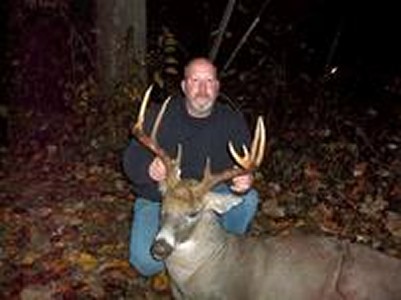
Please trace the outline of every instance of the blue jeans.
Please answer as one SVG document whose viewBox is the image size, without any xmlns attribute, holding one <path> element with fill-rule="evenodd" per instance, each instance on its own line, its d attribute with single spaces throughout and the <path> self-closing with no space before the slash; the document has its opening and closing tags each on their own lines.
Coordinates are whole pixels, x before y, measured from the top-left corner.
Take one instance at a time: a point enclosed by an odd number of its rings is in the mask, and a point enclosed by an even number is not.
<svg viewBox="0 0 401 300">
<path fill-rule="evenodd" d="M 133 219 L 130 240 L 130 255 L 129 259 L 131 264 L 144 276 L 151 276 L 163 270 L 164 268 L 164 263 L 154 259 L 150 252 L 151 245 L 159 228 L 160 218 L 160 203 L 141 198 L 136 198 L 133 210 Z M 259 199 L 258 194 L 255 189 L 251 189 L 247 193 L 243 195 L 243 202 L 237 206 L 234 207 L 226 213 L 219 216 L 219 221 L 227 231 L 236 234 L 241 234 L 245 233 L 256 212 Z M 220 193 L 231 193 L 227 185 L 220 185 L 214 191 Z"/>
</svg>

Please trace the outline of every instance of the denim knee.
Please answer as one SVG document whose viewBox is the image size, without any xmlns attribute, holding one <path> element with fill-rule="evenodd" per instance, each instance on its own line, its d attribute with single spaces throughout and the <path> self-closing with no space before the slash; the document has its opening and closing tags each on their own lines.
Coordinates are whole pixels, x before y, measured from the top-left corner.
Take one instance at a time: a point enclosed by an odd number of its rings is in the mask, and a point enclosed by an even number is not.
<svg viewBox="0 0 401 300">
<path fill-rule="evenodd" d="M 239 205 L 234 207 L 230 210 L 224 214 L 220 216 L 220 222 L 226 230 L 232 233 L 237 234 L 242 234 L 246 232 L 256 213 L 258 205 L 259 199 L 259 195 L 255 189 L 251 189 L 242 196 L 243 201 Z"/>
<path fill-rule="evenodd" d="M 153 258 L 150 251 L 151 245 L 158 229 L 159 223 L 160 203 L 150 201 L 142 198 L 138 198 L 135 203 L 134 207 L 130 241 L 130 253 L 129 262 L 144 276 L 151 276 L 159 272 L 164 269 L 164 263 Z"/>
<path fill-rule="evenodd" d="M 164 263 L 160 261 L 157 261 L 145 254 L 140 251 L 136 251 L 133 249 L 131 249 L 130 254 L 129 262 L 142 276 L 149 277 L 158 273 L 164 269 Z"/>
<path fill-rule="evenodd" d="M 243 197 L 244 201 L 243 202 L 244 205 L 248 206 L 249 211 L 253 216 L 256 212 L 259 201 L 259 196 L 258 192 L 254 189 L 250 189 Z"/>
</svg>

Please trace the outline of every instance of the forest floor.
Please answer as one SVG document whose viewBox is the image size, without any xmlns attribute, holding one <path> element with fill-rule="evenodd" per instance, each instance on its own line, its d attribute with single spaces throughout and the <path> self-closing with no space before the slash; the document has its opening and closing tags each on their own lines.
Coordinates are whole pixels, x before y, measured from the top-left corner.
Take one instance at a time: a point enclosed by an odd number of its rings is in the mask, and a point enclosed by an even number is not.
<svg viewBox="0 0 401 300">
<path fill-rule="evenodd" d="M 47 140 L 39 145 L 36 141 L 28 138 L 2 154 L 0 192 L 0 298 L 9 300 L 54 299 L 171 299 L 167 276 L 162 275 L 147 279 L 143 278 L 128 264 L 128 243 L 132 208 L 134 200 L 129 184 L 123 175 L 119 163 L 119 152 L 114 153 L 100 160 L 92 160 L 84 156 L 72 159 L 68 158 L 68 151 L 53 140 Z M 337 115 L 335 119 L 341 118 L 342 130 L 337 130 L 326 124 L 316 124 L 307 128 L 294 123 L 272 136 L 268 156 L 257 176 L 256 186 L 261 194 L 260 208 L 249 233 L 256 236 L 286 234 L 293 228 L 302 228 L 309 232 L 329 235 L 363 244 L 392 256 L 401 257 L 401 137 L 399 128 L 400 114 L 385 115 L 379 110 L 367 110 L 356 115 Z"/>
</svg>

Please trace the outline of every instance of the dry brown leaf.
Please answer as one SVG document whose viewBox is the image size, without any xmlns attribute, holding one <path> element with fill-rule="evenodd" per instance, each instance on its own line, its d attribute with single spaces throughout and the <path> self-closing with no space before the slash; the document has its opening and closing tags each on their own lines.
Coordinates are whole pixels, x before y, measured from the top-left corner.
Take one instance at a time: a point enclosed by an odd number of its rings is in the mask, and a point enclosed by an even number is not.
<svg viewBox="0 0 401 300">
<path fill-rule="evenodd" d="M 321 178 L 321 174 L 318 169 L 318 167 L 315 163 L 311 162 L 309 162 L 305 164 L 304 169 L 304 174 L 307 179 L 313 181 L 318 180 Z"/>
<path fill-rule="evenodd" d="M 353 175 L 355 177 L 361 177 L 365 175 L 368 165 L 366 162 L 360 162 L 362 163 L 358 163 L 354 166 Z"/>
<path fill-rule="evenodd" d="M 400 214 L 393 212 L 389 212 L 387 213 L 386 224 L 386 228 L 390 231 L 392 235 L 398 238 L 401 238 L 401 214 Z"/>
<path fill-rule="evenodd" d="M 335 216 L 333 208 L 329 206 L 322 202 L 313 209 L 310 214 L 311 216 L 314 220 L 324 232 L 332 233 L 334 234 L 338 234 L 342 231 L 340 226 L 335 219 Z"/>
<path fill-rule="evenodd" d="M 360 206 L 359 209 L 360 212 L 367 215 L 367 216 L 378 219 L 382 217 L 381 213 L 387 208 L 388 204 L 388 202 L 383 199 L 382 195 L 378 195 L 375 197 L 369 194 L 365 196 L 364 201 Z"/>
<path fill-rule="evenodd" d="M 31 266 L 40 256 L 41 258 L 41 254 L 38 253 L 33 251 L 28 251 L 22 259 L 21 264 L 21 265 L 26 266 Z"/>
<path fill-rule="evenodd" d="M 58 276 L 63 277 L 64 273 L 68 271 L 69 267 L 68 262 L 61 258 L 55 258 L 53 259 L 48 261 L 44 261 L 43 264 L 47 272 L 51 272 L 53 276 Z"/>
<path fill-rule="evenodd" d="M 169 290 L 170 280 L 166 272 L 164 271 L 152 277 L 151 281 L 151 285 L 154 290 L 160 292 L 165 292 Z"/>
<path fill-rule="evenodd" d="M 54 289 L 53 285 L 49 284 L 50 285 L 29 285 L 24 288 L 21 292 L 20 295 L 20 299 L 23 300 L 51 300 L 53 299 Z"/>
<path fill-rule="evenodd" d="M 106 262 L 101 265 L 98 270 L 100 273 L 112 270 L 125 270 L 130 269 L 132 268 L 127 260 L 118 259 L 114 259 L 110 261 L 108 261 Z"/>
<path fill-rule="evenodd" d="M 75 251 L 69 254 L 68 253 L 67 259 L 70 263 L 75 264 L 82 268 L 83 270 L 87 272 L 93 270 L 98 264 L 98 260 L 92 255 L 88 253 L 84 252 L 81 252 Z"/>
</svg>

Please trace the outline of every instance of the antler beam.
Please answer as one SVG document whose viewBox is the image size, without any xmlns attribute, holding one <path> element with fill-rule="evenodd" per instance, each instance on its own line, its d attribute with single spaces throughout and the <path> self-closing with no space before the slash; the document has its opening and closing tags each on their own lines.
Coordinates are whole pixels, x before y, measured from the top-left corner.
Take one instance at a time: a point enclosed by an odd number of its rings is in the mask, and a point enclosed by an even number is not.
<svg viewBox="0 0 401 300">
<path fill-rule="evenodd" d="M 181 158 L 181 150 L 179 146 L 178 151 L 177 158 L 174 160 L 166 153 L 164 149 L 158 145 L 156 136 L 162 119 L 171 98 L 172 97 L 167 98 L 164 102 L 156 117 L 150 136 L 145 133 L 143 127 L 144 122 L 145 118 L 145 114 L 153 86 L 151 85 L 146 91 L 140 107 L 139 113 L 135 124 L 132 129 L 132 133 L 138 140 L 142 144 L 153 153 L 160 158 L 166 167 L 167 174 L 167 178 L 171 177 L 172 175 L 176 175 L 177 166 L 180 162 Z"/>
<path fill-rule="evenodd" d="M 244 152 L 243 156 L 239 155 L 230 141 L 228 145 L 229 150 L 234 160 L 241 168 L 233 167 L 216 174 L 212 174 L 210 168 L 210 160 L 207 161 L 202 182 L 201 182 L 198 190 L 202 192 L 210 190 L 211 188 L 219 183 L 250 172 L 260 166 L 264 155 L 266 143 L 266 132 L 263 119 L 260 115 L 257 120 L 254 136 L 251 146 L 251 150 L 250 153 L 248 149 L 244 144 L 242 147 Z"/>
</svg>

